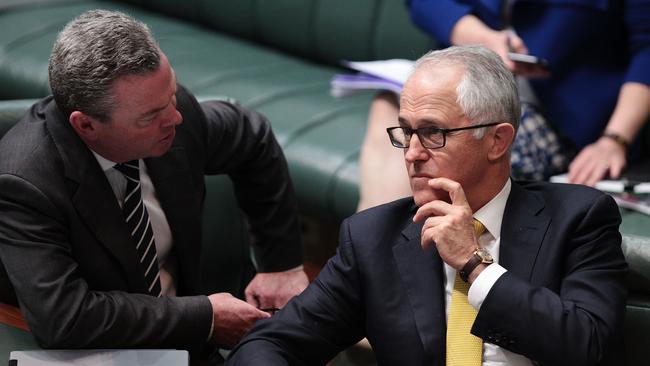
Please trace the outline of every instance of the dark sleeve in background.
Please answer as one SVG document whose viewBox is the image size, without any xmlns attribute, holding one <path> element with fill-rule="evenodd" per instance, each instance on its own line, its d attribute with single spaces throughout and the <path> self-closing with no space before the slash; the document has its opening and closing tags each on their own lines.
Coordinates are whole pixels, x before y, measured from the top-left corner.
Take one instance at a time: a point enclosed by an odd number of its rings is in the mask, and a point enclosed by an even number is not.
<svg viewBox="0 0 650 366">
<path fill-rule="evenodd" d="M 226 102 L 211 101 L 200 103 L 206 117 L 205 128 L 203 132 L 206 159 L 204 163 L 205 174 L 227 174 L 231 178 L 239 205 L 248 218 L 254 238 L 254 251 L 258 272 L 277 272 L 294 268 L 302 264 L 302 247 L 296 200 L 285 157 L 271 129 L 271 125 L 265 117 L 258 113 Z"/>
<path fill-rule="evenodd" d="M 449 46 L 451 43 L 450 39 L 453 28 L 458 20 L 462 17 L 473 12 L 472 6 L 466 3 L 462 3 L 452 0 L 407 0 L 407 6 L 408 6 L 412 22 L 418 27 L 444 45 Z"/>
</svg>

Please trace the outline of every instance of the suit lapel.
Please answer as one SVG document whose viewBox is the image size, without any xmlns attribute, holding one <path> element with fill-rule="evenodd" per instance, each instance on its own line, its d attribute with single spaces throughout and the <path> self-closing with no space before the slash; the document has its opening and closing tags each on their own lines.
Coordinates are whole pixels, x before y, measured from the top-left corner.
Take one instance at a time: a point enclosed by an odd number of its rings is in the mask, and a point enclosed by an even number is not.
<svg viewBox="0 0 650 366">
<path fill-rule="evenodd" d="M 524 280 L 530 280 L 533 268 L 551 219 L 544 210 L 544 204 L 541 198 L 535 194 L 526 190 L 518 184 L 513 182 L 512 189 L 505 208 L 501 232 L 499 261 L 502 266 Z"/>
<path fill-rule="evenodd" d="M 426 354 L 439 355 L 444 355 L 446 320 L 445 311 L 444 274 L 442 262 L 434 245 L 424 252 L 420 243 L 420 235 L 422 224 L 410 223 L 402 233 L 403 237 L 393 246 L 393 253 L 401 278 L 405 286 L 410 303 L 413 309 L 415 322 Z"/>
<path fill-rule="evenodd" d="M 52 101 L 46 108 L 46 124 L 61 157 L 66 178 L 76 183 L 76 188 L 72 192 L 72 203 L 79 214 L 80 218 L 94 235 L 97 241 L 103 245 L 116 258 L 124 272 L 125 276 L 130 288 L 134 291 L 147 292 L 144 279 L 133 241 L 124 222 L 124 217 L 106 177 L 99 164 L 88 148 L 74 131 Z"/>
<path fill-rule="evenodd" d="M 73 203 L 82 219 L 94 234 L 97 240 L 105 246 L 116 258 L 124 271 L 129 287 L 135 291 L 145 293 L 146 287 L 141 266 L 138 260 L 134 242 L 124 221 L 124 217 L 113 192 L 104 174 L 96 160 L 93 166 L 87 166 L 80 169 L 83 178 L 73 198 Z M 90 158 L 95 158 L 91 154 Z"/>
</svg>

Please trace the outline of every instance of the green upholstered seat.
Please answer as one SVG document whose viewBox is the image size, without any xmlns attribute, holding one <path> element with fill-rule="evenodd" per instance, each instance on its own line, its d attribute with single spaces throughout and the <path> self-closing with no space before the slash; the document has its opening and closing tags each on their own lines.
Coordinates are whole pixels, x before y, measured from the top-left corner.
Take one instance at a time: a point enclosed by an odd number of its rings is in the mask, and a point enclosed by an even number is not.
<svg viewBox="0 0 650 366">
<path fill-rule="evenodd" d="M 0 323 L 0 363 L 5 364 L 8 362 L 10 352 L 20 350 L 38 349 L 38 345 L 30 332 L 17 328 L 11 326 L 6 324 Z"/>
</svg>

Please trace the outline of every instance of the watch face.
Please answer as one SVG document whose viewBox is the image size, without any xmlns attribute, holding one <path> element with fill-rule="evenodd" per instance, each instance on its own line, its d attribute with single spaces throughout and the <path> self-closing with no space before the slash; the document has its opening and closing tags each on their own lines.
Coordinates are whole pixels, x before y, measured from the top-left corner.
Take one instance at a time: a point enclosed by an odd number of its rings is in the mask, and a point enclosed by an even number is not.
<svg viewBox="0 0 650 366">
<path fill-rule="evenodd" d="M 481 257 L 483 263 L 493 263 L 493 259 L 491 255 L 487 250 L 483 248 L 479 248 L 476 253 L 479 257 Z"/>
</svg>

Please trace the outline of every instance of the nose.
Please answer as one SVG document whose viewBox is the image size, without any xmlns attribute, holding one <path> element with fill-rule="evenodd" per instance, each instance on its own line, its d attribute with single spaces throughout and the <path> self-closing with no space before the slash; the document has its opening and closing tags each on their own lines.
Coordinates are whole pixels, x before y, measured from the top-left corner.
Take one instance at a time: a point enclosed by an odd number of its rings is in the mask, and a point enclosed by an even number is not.
<svg viewBox="0 0 650 366">
<path fill-rule="evenodd" d="M 183 119 L 182 115 L 174 106 L 173 111 L 173 117 L 174 115 L 173 122 L 174 125 L 178 125 L 182 123 Z"/>
<path fill-rule="evenodd" d="M 183 119 L 181 114 L 177 109 L 175 105 L 172 105 L 169 107 L 169 111 L 167 111 L 167 115 L 163 123 L 163 127 L 175 126 L 181 124 Z"/>
<path fill-rule="evenodd" d="M 409 144 L 409 147 L 405 149 L 404 157 L 407 162 L 412 163 L 416 161 L 426 160 L 429 156 L 426 148 L 422 146 L 422 145 L 417 134 L 412 134 Z"/>
</svg>

